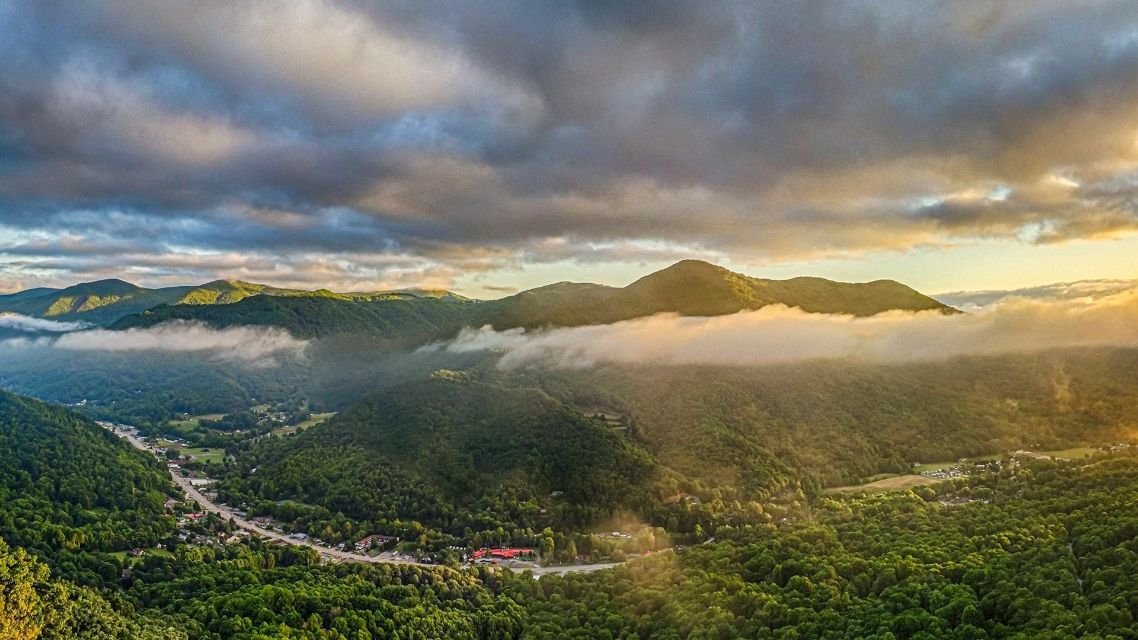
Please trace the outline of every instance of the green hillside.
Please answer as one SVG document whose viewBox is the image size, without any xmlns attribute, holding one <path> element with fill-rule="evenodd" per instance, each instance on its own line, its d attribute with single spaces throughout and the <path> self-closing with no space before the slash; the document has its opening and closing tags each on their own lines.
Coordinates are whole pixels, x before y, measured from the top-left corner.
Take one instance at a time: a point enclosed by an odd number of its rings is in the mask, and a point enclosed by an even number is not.
<svg viewBox="0 0 1138 640">
<path fill-rule="evenodd" d="M 152 546 L 169 535 L 175 523 L 166 515 L 164 503 L 172 486 L 164 468 L 148 455 L 138 451 L 89 420 L 67 410 L 38 401 L 0 392 L 0 637 L 60 639 L 79 638 L 106 639 L 182 638 L 186 636 L 150 619 L 140 619 L 120 603 L 113 606 L 92 588 L 118 585 L 122 564 L 107 552 Z"/>
<path fill-rule="evenodd" d="M 415 520 L 454 534 L 513 524 L 523 528 L 556 524 L 571 530 L 626 508 L 653 525 L 688 532 L 696 522 L 661 505 L 668 496 L 691 494 L 701 499 L 704 522 L 726 521 L 741 511 L 821 495 L 825 487 L 856 484 L 882 473 L 910 473 L 913 464 L 1031 449 L 1042 451 L 1131 440 L 1136 425 L 1130 410 L 1138 401 L 1138 351 L 1105 349 L 901 365 L 875 365 L 829 362 L 763 367 L 608 367 L 586 370 L 499 370 L 491 361 L 473 364 L 469 369 L 393 386 L 301 435 L 254 444 L 241 456 L 239 468 L 257 473 L 230 483 L 233 501 L 290 499 L 368 521 Z M 534 517 L 538 508 L 547 510 L 548 520 Z"/>
<path fill-rule="evenodd" d="M 34 317 L 65 321 L 83 320 L 95 324 L 104 324 L 129 313 L 136 313 L 157 305 L 173 301 L 192 288 L 186 287 L 152 290 L 145 289 L 121 280 L 113 279 L 80 284 L 58 290 L 41 290 L 40 295 L 11 295 L 0 298 L 0 311 L 14 312 Z"/>
<path fill-rule="evenodd" d="M 652 499 L 651 483 L 656 469 L 648 456 L 634 443 L 600 421 L 582 415 L 535 389 L 509 388 L 467 380 L 464 375 L 441 372 L 426 380 L 398 385 L 299 435 L 265 441 L 240 458 L 239 467 L 257 472 L 229 485 L 226 493 L 235 503 L 255 497 L 275 502 L 286 498 L 375 523 L 381 529 L 392 526 L 396 519 L 415 520 L 458 535 L 467 527 L 479 530 L 500 526 L 538 529 L 549 524 L 581 525 Z"/>
<path fill-rule="evenodd" d="M 552 395 L 581 407 L 597 407 L 629 417 L 638 438 L 659 463 L 707 486 L 738 488 L 748 495 L 768 496 L 801 482 L 809 491 L 825 486 L 852 484 L 878 473 L 906 473 L 913 462 L 932 462 L 1032 448 L 1047 450 L 1082 444 L 1097 445 L 1132 438 L 1138 425 L 1131 408 L 1138 405 L 1138 351 L 1118 349 L 1057 352 L 898 365 L 821 362 L 765 367 L 609 367 L 585 371 L 537 371 L 518 373 L 516 384 L 539 385 Z"/>
<path fill-rule="evenodd" d="M 1138 637 L 1138 557 L 1133 506 L 1138 497 L 1138 464 L 1132 456 L 1089 465 L 1037 463 L 970 482 L 961 481 L 892 494 L 825 499 L 806 520 L 774 525 L 720 527 L 714 531 L 715 541 L 674 554 L 661 554 L 606 572 L 533 580 L 523 575 L 512 579 L 506 591 L 527 603 L 523 637 L 532 639 L 641 638 L 824 638 L 836 640 L 1030 639 L 1117 639 Z"/>
<path fill-rule="evenodd" d="M 47 566 L 36 560 L 20 548 L 11 548 L 0 539 L 0 638 L 11 640 L 71 640 L 79 638 L 86 640 L 177 640 L 187 638 L 186 634 L 155 618 L 143 618 L 119 612 L 99 593 L 51 576 Z"/>
<path fill-rule="evenodd" d="M 164 469 L 155 459 L 137 450 L 84 417 L 62 408 L 0 391 L 0 536 L 11 544 L 32 550 L 57 566 L 68 565 L 68 574 L 81 575 L 96 563 L 91 554 L 153 545 L 171 531 L 173 521 L 165 517 L 164 501 L 171 485 Z M 93 574 L 92 583 L 101 581 Z"/>
</svg>

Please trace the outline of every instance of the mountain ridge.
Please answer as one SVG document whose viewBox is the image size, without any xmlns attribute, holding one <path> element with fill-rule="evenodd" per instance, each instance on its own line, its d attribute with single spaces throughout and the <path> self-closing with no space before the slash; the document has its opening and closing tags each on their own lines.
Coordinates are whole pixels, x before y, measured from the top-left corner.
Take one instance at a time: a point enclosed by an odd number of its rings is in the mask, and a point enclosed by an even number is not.
<svg viewBox="0 0 1138 640">
<path fill-rule="evenodd" d="M 358 332 L 397 337 L 420 316 L 430 328 L 444 334 L 465 326 L 491 326 L 496 329 L 604 324 L 662 313 L 676 313 L 687 316 L 716 316 L 781 304 L 809 312 L 868 316 L 890 310 L 956 312 L 957 310 L 894 280 L 877 280 L 865 283 L 847 283 L 807 276 L 779 280 L 750 277 L 701 260 L 684 260 L 642 277 L 624 287 L 564 281 L 530 289 L 496 300 L 472 300 L 446 290 L 411 289 L 363 292 L 288 289 L 237 280 L 216 280 L 202 284 L 148 289 L 114 278 L 60 288 L 0 295 L 0 311 L 62 321 L 82 320 L 91 324 L 122 328 L 147 326 L 168 320 L 197 320 L 216 326 L 245 324 L 281 326 L 307 338 L 337 332 Z"/>
<path fill-rule="evenodd" d="M 62 288 L 41 287 L 0 295 L 0 312 L 11 312 L 37 318 L 64 321 L 83 321 L 97 325 L 109 325 L 122 318 L 162 306 L 196 305 L 205 306 L 231 304 L 259 295 L 302 298 L 309 297 L 323 297 L 349 301 L 358 300 L 412 298 L 437 298 L 460 302 L 468 299 L 449 291 L 422 289 L 338 293 L 326 289 L 308 290 L 284 288 L 238 280 L 219 279 L 198 285 L 183 285 L 155 288 L 145 288 L 120 279 L 112 278 L 80 283 Z"/>
<path fill-rule="evenodd" d="M 755 278 L 701 260 L 682 260 L 666 268 L 644 276 L 624 287 L 610 287 L 585 283 L 560 283 L 526 291 L 497 300 L 482 303 L 483 308 L 491 310 L 483 314 L 482 320 L 496 329 L 603 324 L 661 313 L 676 313 L 687 316 L 717 316 L 781 304 L 814 313 L 837 313 L 868 317 L 889 310 L 957 312 L 957 310 L 896 281 L 878 280 L 867 283 L 845 283 L 814 277 L 800 277 L 783 280 Z"/>
</svg>

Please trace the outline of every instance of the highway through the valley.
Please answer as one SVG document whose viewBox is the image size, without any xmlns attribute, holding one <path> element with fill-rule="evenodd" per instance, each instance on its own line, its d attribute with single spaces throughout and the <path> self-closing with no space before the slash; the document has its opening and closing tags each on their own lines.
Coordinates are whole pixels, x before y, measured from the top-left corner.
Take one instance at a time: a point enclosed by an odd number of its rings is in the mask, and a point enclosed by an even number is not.
<svg viewBox="0 0 1138 640">
<path fill-rule="evenodd" d="M 206 512 L 216 514 L 226 520 L 231 520 L 237 527 L 267 539 L 290 545 L 309 547 L 318 552 L 322 558 L 335 562 L 355 562 L 379 564 L 404 564 L 426 566 L 439 566 L 420 563 L 410 559 L 393 557 L 389 554 L 370 556 L 323 546 L 308 539 L 297 539 L 283 533 L 262 527 L 239 515 L 232 509 L 227 506 L 216 504 L 204 495 L 191 483 L 190 479 L 179 474 L 176 469 L 170 468 L 169 472 L 172 479 L 180 488 Z M 531 570 L 535 577 L 544 575 L 594 571 L 617 566 L 621 563 L 596 563 L 588 564 L 541 567 L 511 567 L 512 570 L 520 571 Z M 134 447 L 152 454 L 155 453 L 133 432 L 119 428 L 112 431 L 130 442 Z"/>
</svg>

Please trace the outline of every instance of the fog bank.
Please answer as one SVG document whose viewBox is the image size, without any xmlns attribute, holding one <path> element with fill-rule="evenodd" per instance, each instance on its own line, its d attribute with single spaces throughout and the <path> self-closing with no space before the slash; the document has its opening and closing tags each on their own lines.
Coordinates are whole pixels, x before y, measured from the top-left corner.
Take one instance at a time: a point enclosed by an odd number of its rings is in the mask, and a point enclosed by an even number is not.
<svg viewBox="0 0 1138 640">
<path fill-rule="evenodd" d="M 1010 298 L 974 313 L 946 316 L 936 312 L 890 312 L 867 318 L 807 313 L 780 305 L 726 316 L 710 317 L 682 317 L 666 314 L 607 325 L 533 331 L 513 330 L 497 332 L 487 328 L 465 331 L 448 343 L 432 345 L 432 349 L 458 353 L 491 349 L 505 352 L 499 366 L 510 367 L 532 363 L 579 368 L 600 363 L 634 363 L 760 365 L 816 359 L 847 359 L 874 362 L 907 362 L 975 355 L 991 355 L 1072 347 L 1138 347 L 1138 291 L 1134 289 L 1095 299 L 1045 300 Z"/>
<path fill-rule="evenodd" d="M 205 352 L 220 358 L 247 361 L 260 361 L 283 355 L 301 355 L 309 343 L 295 338 L 285 330 L 273 327 L 254 327 L 244 326 L 214 329 L 199 323 L 170 322 L 152 327 L 115 331 L 96 329 L 63 334 L 57 338 L 21 339 L 6 340 L 3 344 L 9 347 L 48 347 L 61 350 L 118 352 L 141 351 L 158 351 L 186 353 Z"/>
<path fill-rule="evenodd" d="M 84 322 L 64 322 L 37 318 L 15 313 L 2 313 L 0 317 L 0 328 L 29 332 L 69 332 L 83 329 L 91 325 Z"/>
</svg>

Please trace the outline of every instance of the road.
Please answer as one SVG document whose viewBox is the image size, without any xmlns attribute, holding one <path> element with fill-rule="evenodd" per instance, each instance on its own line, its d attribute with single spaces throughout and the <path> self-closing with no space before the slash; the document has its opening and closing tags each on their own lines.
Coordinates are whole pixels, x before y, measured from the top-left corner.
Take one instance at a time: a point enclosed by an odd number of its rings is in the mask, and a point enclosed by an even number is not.
<svg viewBox="0 0 1138 640">
<path fill-rule="evenodd" d="M 216 514 L 227 520 L 231 520 L 240 528 L 268 539 L 296 546 L 304 546 L 316 550 L 323 558 L 340 562 L 346 561 L 372 563 L 411 564 L 421 564 L 410 560 L 380 556 L 368 556 L 321 546 L 309 540 L 297 540 L 279 532 L 264 528 L 238 515 L 228 507 L 215 504 L 192 485 L 190 479 L 182 476 L 170 469 L 171 478 L 180 488 L 206 512 Z M 135 447 L 148 452 L 153 453 L 144 442 L 131 432 L 115 432 L 127 439 Z"/>
<path fill-rule="evenodd" d="M 285 534 L 262 527 L 238 515 L 228 507 L 215 504 L 192 485 L 189 479 L 178 474 L 174 469 L 169 469 L 170 476 L 179 487 L 206 512 L 216 514 L 226 520 L 231 520 L 240 528 L 267 539 L 291 545 L 308 547 L 317 551 L 322 558 L 335 562 L 357 562 L 379 564 L 404 564 L 424 566 L 436 566 L 384 554 L 377 556 L 369 556 L 322 546 L 311 541 L 294 539 Z M 621 563 L 598 563 L 592 564 L 514 568 L 514 570 L 531 570 L 536 578 L 544 575 L 594 571 L 615 567 Z M 153 454 L 146 444 L 131 431 L 115 430 L 113 432 L 129 441 L 136 448 Z"/>
</svg>

